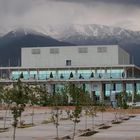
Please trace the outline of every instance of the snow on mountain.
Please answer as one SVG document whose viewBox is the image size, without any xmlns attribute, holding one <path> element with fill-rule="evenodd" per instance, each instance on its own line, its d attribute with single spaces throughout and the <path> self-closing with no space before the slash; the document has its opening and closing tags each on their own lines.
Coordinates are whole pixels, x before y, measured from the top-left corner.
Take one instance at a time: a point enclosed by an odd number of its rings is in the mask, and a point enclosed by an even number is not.
<svg viewBox="0 0 140 140">
<path fill-rule="evenodd" d="M 140 66 L 140 61 L 139 63 L 140 56 L 139 58 L 140 46 L 140 32 L 138 31 L 133 31 L 125 29 L 118 27 L 113 27 L 101 25 L 91 24 L 86 25 L 74 24 L 66 24 L 68 25 L 47 26 L 43 29 L 43 33 L 44 33 L 60 41 L 68 42 L 73 44 L 82 45 L 98 45 L 117 44 L 122 48 L 126 50 L 134 59 L 135 64 Z"/>
<path fill-rule="evenodd" d="M 125 29 L 118 27 L 112 27 L 103 25 L 89 24 L 84 25 L 80 24 L 64 24 L 62 25 L 46 25 L 45 27 L 35 26 L 30 27 L 26 27 L 16 28 L 15 26 L 13 30 L 12 28 L 13 33 L 16 32 L 24 32 L 25 34 L 26 35 L 30 33 L 36 34 L 39 35 L 47 35 L 52 37 L 61 41 L 69 40 L 69 38 L 76 37 L 79 39 L 82 38 L 80 39 L 94 38 L 101 38 L 114 37 L 118 39 L 126 38 L 139 39 L 140 33 L 140 32 L 133 31 Z M 0 35 L 2 35 L 5 33 L 7 33 L 8 29 L 7 30 L 7 31 L 3 28 L 0 27 Z"/>
<path fill-rule="evenodd" d="M 40 30 L 39 28 L 35 28 L 40 32 L 41 31 L 43 33 L 53 37 L 54 38 L 58 39 L 62 41 L 67 40 L 73 36 L 77 36 L 78 37 L 82 36 L 82 40 L 84 36 L 86 38 L 84 39 L 91 37 L 89 38 L 94 37 L 94 38 L 97 37 L 103 38 L 110 37 L 116 37 L 121 39 L 122 37 L 129 38 L 134 38 L 140 35 L 140 32 L 133 31 L 124 29 L 119 27 L 113 27 L 101 25 L 91 24 L 86 25 L 76 24 L 68 24 L 66 25 L 48 25 Z"/>
<path fill-rule="evenodd" d="M 133 31 L 125 29 L 118 27 L 112 27 L 103 25 L 89 24 L 85 25 L 79 24 L 67 24 L 63 25 L 47 25 L 44 27 L 35 26 L 24 28 L 26 27 L 16 29 L 16 28 L 10 32 L 11 33 L 4 36 L 5 37 L 10 36 L 10 34 L 13 38 L 13 33 L 15 37 L 24 36 L 29 39 L 29 35 L 35 35 L 51 37 L 55 39 L 63 42 L 67 42 L 72 44 L 83 45 L 94 45 L 111 44 L 117 44 L 124 49 L 129 52 L 131 56 L 134 56 L 135 61 L 140 67 L 139 57 L 140 47 L 140 32 L 138 31 Z M 41 46 L 41 41 L 38 42 L 40 43 L 37 43 L 38 46 Z M 31 42 L 35 42 L 35 40 L 31 39 L 29 43 Z M 1 32 L 2 31 L 0 27 L 0 34 Z M 30 46 L 33 45 L 33 43 L 31 43 Z M 52 40 L 51 44 L 53 42 Z M 9 46 L 11 45 L 9 44 L 8 44 Z"/>
</svg>

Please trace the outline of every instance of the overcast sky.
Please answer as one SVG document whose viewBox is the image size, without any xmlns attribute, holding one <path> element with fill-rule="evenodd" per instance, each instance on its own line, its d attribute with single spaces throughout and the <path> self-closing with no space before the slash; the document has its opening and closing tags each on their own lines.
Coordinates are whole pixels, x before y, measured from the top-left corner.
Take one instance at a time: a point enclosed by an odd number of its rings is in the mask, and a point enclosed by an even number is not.
<svg viewBox="0 0 140 140">
<path fill-rule="evenodd" d="M 140 32 L 140 0 L 0 0 L 0 29 L 5 28 L 20 26 L 31 27 L 37 26 L 40 27 L 44 27 L 48 25 L 49 24 L 72 24 L 70 23 L 77 24 L 96 24 L 107 25 L 123 27 L 128 29 L 135 30 L 139 30 Z"/>
</svg>

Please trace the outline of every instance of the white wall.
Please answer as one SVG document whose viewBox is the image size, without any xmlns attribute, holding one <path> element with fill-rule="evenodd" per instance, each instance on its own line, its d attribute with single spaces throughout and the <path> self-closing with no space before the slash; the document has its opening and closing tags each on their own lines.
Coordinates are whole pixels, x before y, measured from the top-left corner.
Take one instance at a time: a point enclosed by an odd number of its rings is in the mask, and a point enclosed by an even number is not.
<svg viewBox="0 0 140 140">
<path fill-rule="evenodd" d="M 119 59 L 118 57 L 119 64 L 130 64 L 130 55 L 125 51 L 121 48 L 118 48 Z"/>
<path fill-rule="evenodd" d="M 125 53 L 121 52 L 121 51 L 122 50 L 118 51 L 118 46 L 116 45 L 103 45 L 99 46 L 99 45 L 97 46 L 75 46 L 57 47 L 47 47 L 29 48 L 22 48 L 22 66 L 25 67 L 66 67 L 66 60 L 71 60 L 72 64 L 71 66 L 85 66 L 94 67 L 92 66 L 116 65 L 120 63 L 121 58 L 119 58 L 118 53 L 119 51 L 120 55 Z M 59 48 L 59 53 L 57 54 L 50 54 L 50 49 L 52 48 Z M 86 53 L 79 53 L 78 50 L 80 48 L 87 48 L 88 52 Z M 40 54 L 32 54 L 32 49 L 40 49 Z M 97 52 L 99 51 L 104 51 L 102 52 Z M 127 60 L 124 61 L 127 62 Z"/>
</svg>

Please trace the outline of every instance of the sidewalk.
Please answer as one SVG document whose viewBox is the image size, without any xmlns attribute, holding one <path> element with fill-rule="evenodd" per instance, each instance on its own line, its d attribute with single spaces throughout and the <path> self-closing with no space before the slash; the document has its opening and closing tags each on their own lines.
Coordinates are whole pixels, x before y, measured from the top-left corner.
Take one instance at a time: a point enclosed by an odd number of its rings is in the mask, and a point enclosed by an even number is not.
<svg viewBox="0 0 140 140">
<path fill-rule="evenodd" d="M 130 118 L 132 119 L 122 122 L 124 123 L 118 124 L 113 125 L 115 124 L 113 124 L 111 128 L 104 130 L 100 130 L 100 132 L 96 134 L 89 137 L 81 137 L 74 139 L 77 140 L 140 140 L 140 114 L 139 114 L 134 118 Z"/>
<path fill-rule="evenodd" d="M 79 133 L 78 132 L 85 129 L 85 117 L 81 117 L 80 122 L 77 126 L 77 130 L 75 140 L 140 140 L 140 114 L 137 114 L 135 118 L 131 118 L 128 120 L 123 121 L 121 124 L 112 124 L 111 121 L 112 120 L 114 119 L 114 113 L 112 112 L 105 112 L 104 115 L 104 123 L 106 123 L 112 126 L 108 129 L 98 129 L 96 130 L 100 132 L 94 135 L 86 137 L 79 137 Z M 49 111 L 47 114 L 44 112 L 39 112 L 41 111 L 37 112 L 34 118 L 36 123 L 36 126 L 22 129 L 20 128 L 17 129 L 16 138 L 16 140 L 54 140 L 56 136 L 56 129 L 54 124 L 53 123 L 45 124 L 41 124 L 42 121 L 47 118 L 50 117 Z M 73 131 L 73 122 L 69 120 L 64 120 L 66 121 L 60 121 L 59 130 L 59 136 L 62 137 L 69 135 L 72 135 Z M 8 132 L 6 132 L 0 133 L 0 140 L 12 140 L 13 129 L 12 126 Z M 102 123 L 102 116 L 100 112 L 99 112 L 95 118 L 95 122 L 97 126 L 98 125 Z M 87 128 L 91 128 L 92 126 L 92 121 L 91 117 L 88 117 L 87 122 Z M 26 122 L 30 122 L 31 117 L 26 115 L 22 117 Z M 3 122 L 1 119 L 0 123 L 1 127 L 3 126 Z M 24 112 L 29 114 L 31 114 L 28 112 Z"/>
</svg>

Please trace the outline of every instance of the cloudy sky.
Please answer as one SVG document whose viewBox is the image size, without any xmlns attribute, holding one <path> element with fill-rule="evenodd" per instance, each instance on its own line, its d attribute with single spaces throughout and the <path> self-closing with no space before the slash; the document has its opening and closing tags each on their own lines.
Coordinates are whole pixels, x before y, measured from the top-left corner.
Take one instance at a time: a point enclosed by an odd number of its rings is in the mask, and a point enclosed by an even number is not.
<svg viewBox="0 0 140 140">
<path fill-rule="evenodd" d="M 38 26 L 39 27 L 44 27 L 50 24 L 96 24 L 107 25 L 123 27 L 128 29 L 135 30 L 139 30 L 140 32 L 140 0 L 0 0 L 0 30 L 8 29 L 10 27 L 15 27 L 19 26 L 32 27 Z"/>
</svg>

